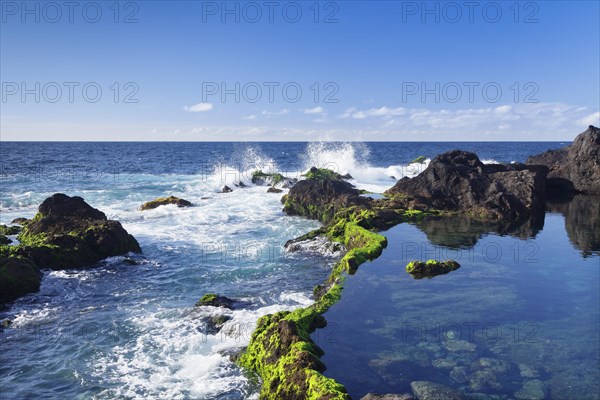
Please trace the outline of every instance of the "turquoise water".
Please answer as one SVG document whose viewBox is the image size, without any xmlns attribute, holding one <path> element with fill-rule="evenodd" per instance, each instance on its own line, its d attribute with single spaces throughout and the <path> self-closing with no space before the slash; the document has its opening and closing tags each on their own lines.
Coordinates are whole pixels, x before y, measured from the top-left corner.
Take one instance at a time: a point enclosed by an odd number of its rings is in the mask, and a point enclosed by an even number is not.
<svg viewBox="0 0 600 400">
<path fill-rule="evenodd" d="M 325 313 L 329 326 L 312 335 L 325 352 L 323 359 L 328 368 L 325 374 L 345 384 L 353 398 L 359 398 L 369 392 L 384 393 L 409 393 L 411 381 L 428 380 L 447 385 L 475 398 L 504 398 L 597 399 L 599 394 L 600 348 L 600 259 L 598 246 L 593 252 L 576 248 L 567 235 L 564 215 L 547 212 L 542 230 L 526 225 L 507 234 L 503 226 L 488 226 L 464 219 L 423 221 L 419 226 L 403 224 L 384 232 L 390 244 L 381 257 L 360 267 L 355 275 L 347 279 L 341 301 Z M 405 272 L 405 265 L 411 260 L 431 259 L 457 259 L 462 266 L 456 271 L 429 279 L 415 280 Z M 597 219 L 590 224 L 599 227 Z"/>
</svg>

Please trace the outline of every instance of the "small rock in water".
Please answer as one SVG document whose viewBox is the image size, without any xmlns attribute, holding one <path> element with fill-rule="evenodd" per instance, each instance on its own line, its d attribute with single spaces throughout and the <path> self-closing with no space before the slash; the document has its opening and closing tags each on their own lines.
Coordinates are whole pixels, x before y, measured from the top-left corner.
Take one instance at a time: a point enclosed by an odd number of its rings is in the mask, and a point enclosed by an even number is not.
<svg viewBox="0 0 600 400">
<path fill-rule="evenodd" d="M 419 400 L 462 400 L 463 398 L 459 392 L 449 387 L 443 385 L 428 381 L 415 381 L 410 384 L 413 392 Z"/>
<path fill-rule="evenodd" d="M 223 193 L 229 193 L 233 191 L 231 188 L 226 185 L 224 186 L 223 187 L 221 191 Z"/>
<path fill-rule="evenodd" d="M 154 209 L 160 206 L 173 204 L 179 207 L 189 207 L 194 205 L 192 203 L 184 199 L 178 198 L 174 196 L 168 196 L 170 197 L 158 198 L 150 201 L 143 204 L 140 208 L 141 211 L 147 210 Z"/>
<path fill-rule="evenodd" d="M 234 309 L 234 305 L 236 301 L 232 299 L 212 293 L 206 293 L 196 304 L 196 306 L 206 306 L 221 307 L 230 309 Z"/>
<path fill-rule="evenodd" d="M 537 379 L 525 381 L 523 385 L 522 389 L 515 393 L 515 397 L 520 400 L 540 400 L 545 398 L 545 390 L 544 383 Z"/>
<path fill-rule="evenodd" d="M 273 187 L 269 187 L 269 190 L 268 188 L 267 193 L 282 193 L 283 191 L 284 190 Z"/>
<path fill-rule="evenodd" d="M 460 384 L 464 383 L 468 381 L 468 375 L 467 371 L 465 367 L 458 367 L 458 366 L 453 368 L 450 374 L 451 379 L 457 383 Z"/>
<path fill-rule="evenodd" d="M 456 361 L 451 359 L 446 359 L 438 358 L 433 361 L 432 364 L 435 368 L 442 369 L 451 368 L 455 366 L 456 366 Z"/>
<path fill-rule="evenodd" d="M 18 218 L 16 218 L 10 223 L 15 224 L 19 224 L 21 225 L 29 221 L 29 219 L 22 217 Z"/>
<path fill-rule="evenodd" d="M 5 328 L 9 327 L 12 323 L 13 322 L 9 319 L 5 319 L 0 322 L 0 327 Z"/>
<path fill-rule="evenodd" d="M 521 376 L 527 378 L 535 378 L 539 377 L 539 372 L 534 368 L 528 365 L 524 364 L 520 364 L 518 365 L 520 372 Z"/>
</svg>

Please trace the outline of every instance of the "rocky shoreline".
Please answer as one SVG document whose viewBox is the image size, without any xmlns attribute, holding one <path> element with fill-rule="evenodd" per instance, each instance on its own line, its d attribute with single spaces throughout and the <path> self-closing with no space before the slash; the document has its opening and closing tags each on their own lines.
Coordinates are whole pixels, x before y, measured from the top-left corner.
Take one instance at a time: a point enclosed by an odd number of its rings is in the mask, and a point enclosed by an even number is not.
<svg viewBox="0 0 600 400">
<path fill-rule="evenodd" d="M 263 383 L 260 395 L 262 399 L 350 399 L 342 384 L 323 375 L 326 366 L 321 362 L 322 351 L 310 338 L 312 332 L 327 325 L 322 315 L 341 298 L 344 280 L 365 262 L 379 257 L 387 244 L 387 239 L 379 233 L 403 222 L 418 222 L 425 217 L 439 218 L 443 227 L 446 218 L 464 218 L 501 227 L 507 224 L 536 230 L 548 207 L 558 209 L 570 219 L 568 205 L 553 198 L 575 195 L 600 194 L 600 129 L 591 126 L 568 147 L 530 157 L 527 164 L 483 164 L 474 153 L 457 150 L 439 154 L 419 176 L 400 180 L 379 199 L 362 196 L 347 180 L 351 178 L 326 169 L 312 168 L 300 182 L 279 175 L 256 172 L 252 180 L 255 185 L 268 185 L 271 192 L 278 190 L 275 185 L 291 189 L 282 199 L 284 213 L 321 221 L 322 227 L 285 243 L 288 251 L 300 251 L 308 243 L 331 244 L 332 252 L 343 251 L 344 255 L 334 266 L 327 280 L 314 288 L 315 304 L 289 312 L 281 312 L 260 318 L 246 350 L 234 357 L 238 365 L 259 375 Z M 0 258 L 0 303 L 9 303 L 22 296 L 39 290 L 43 269 L 87 268 L 108 257 L 142 252 L 138 242 L 116 221 L 108 220 L 105 214 L 89 205 L 81 197 L 71 197 L 58 193 L 45 200 L 32 220 L 13 221 L 17 226 L 4 226 L 1 231 Z M 415 261 L 406 269 L 416 277 L 429 277 L 458 269 L 458 264 Z M 416 399 L 432 399 L 451 388 L 442 388 L 431 382 L 419 382 L 413 389 Z M 194 206 L 191 202 L 171 196 L 142 204 L 141 211 L 165 205 Z M 213 294 L 206 294 L 197 305 L 231 308 L 233 300 Z M 589 243 L 577 238 L 583 248 L 597 248 L 597 235 Z M 411 398 L 409 394 L 381 396 L 372 394 L 370 398 Z M 13 246 L 8 236 L 15 235 L 19 243 Z M 212 322 L 217 331 L 223 319 Z"/>
<path fill-rule="evenodd" d="M 533 164 L 506 164 L 484 165 L 473 152 L 451 151 L 437 156 L 421 174 L 411 179 L 403 178 L 385 193 L 386 198 L 375 200 L 364 197 L 341 177 L 326 171 L 313 171 L 313 176 L 296 184 L 282 199 L 285 213 L 319 220 L 325 226 L 286 243 L 287 248 L 297 243 L 322 237 L 345 246 L 348 252 L 334 267 L 327 281 L 314 289 L 315 301 L 310 307 L 261 317 L 247 349 L 237 360 L 238 364 L 259 374 L 263 381 L 260 399 L 350 399 L 343 385 L 323 375 L 325 368 L 319 358 L 322 352 L 310 337 L 310 333 L 327 324 L 322 315 L 341 298 L 345 276 L 354 272 L 360 264 L 378 257 L 387 245 L 387 238 L 377 233 L 402 222 L 417 221 L 425 216 L 462 216 L 488 223 L 506 222 L 520 224 L 528 220 L 535 226 L 546 210 L 547 186 L 552 187 L 548 192 L 553 195 L 562 194 L 554 189 L 556 180 L 580 182 L 579 174 L 594 176 L 600 172 L 600 129 L 590 126 L 588 130 L 579 135 L 571 146 L 558 153 L 565 154 L 561 168 L 557 168 L 541 158 L 532 157 Z M 421 400 L 448 398 L 462 398 L 458 392 L 433 382 L 421 381 L 412 386 L 415 397 Z M 381 395 L 370 394 L 366 398 L 413 398 L 408 394 L 395 394 Z M 457 269 L 459 265 L 431 262 L 427 264 L 438 266 L 445 272 Z M 583 163 L 590 169 L 583 172 L 571 163 Z M 582 192 L 580 183 L 564 186 L 578 188 Z M 592 184 L 585 193 L 595 193 Z"/>
</svg>

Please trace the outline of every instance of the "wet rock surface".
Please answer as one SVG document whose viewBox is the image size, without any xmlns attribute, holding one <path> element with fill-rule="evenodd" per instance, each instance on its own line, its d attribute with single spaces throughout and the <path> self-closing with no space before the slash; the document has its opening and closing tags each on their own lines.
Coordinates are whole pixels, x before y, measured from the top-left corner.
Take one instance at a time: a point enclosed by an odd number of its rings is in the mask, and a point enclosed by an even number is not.
<svg viewBox="0 0 600 400">
<path fill-rule="evenodd" d="M 173 204 L 179 207 L 189 207 L 194 205 L 192 203 L 184 199 L 178 198 L 174 196 L 171 196 L 163 198 L 158 198 L 145 203 L 139 209 L 143 211 L 146 210 L 154 209 L 160 206 Z"/>
<path fill-rule="evenodd" d="M 436 383 L 428 381 L 416 381 L 411 383 L 411 387 L 414 393 L 418 400 L 462 400 L 463 398 L 459 392 L 449 387 Z"/>
<path fill-rule="evenodd" d="M 385 193 L 390 196 L 411 196 L 423 205 L 441 210 L 466 212 L 487 217 L 518 219 L 524 219 L 544 211 L 546 166 L 529 166 L 522 164 L 483 164 L 475 154 L 470 152 L 455 150 L 436 156 L 421 174 L 413 178 L 403 178 Z"/>
<path fill-rule="evenodd" d="M 564 148 L 549 151 L 527 158 L 527 164 L 547 166 L 549 170 L 547 181 L 548 192 L 557 195 L 562 195 L 567 192 L 578 192 L 592 194 L 600 194 L 600 129 L 590 125 L 586 131 L 578 135 L 572 144 Z"/>
</svg>

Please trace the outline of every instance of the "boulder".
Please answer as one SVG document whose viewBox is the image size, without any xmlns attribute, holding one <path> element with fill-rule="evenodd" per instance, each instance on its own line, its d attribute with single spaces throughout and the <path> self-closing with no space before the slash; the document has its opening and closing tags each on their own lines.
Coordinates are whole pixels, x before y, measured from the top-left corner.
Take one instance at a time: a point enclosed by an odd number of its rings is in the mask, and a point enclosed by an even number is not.
<svg viewBox="0 0 600 400">
<path fill-rule="evenodd" d="M 282 193 L 283 191 L 284 190 L 273 187 L 269 187 L 267 191 L 267 193 Z"/>
<path fill-rule="evenodd" d="M 326 223 L 331 219 L 337 210 L 354 205 L 364 205 L 369 203 L 370 199 L 360 196 L 358 190 L 354 188 L 351 184 L 340 179 L 318 178 L 320 179 L 308 179 L 300 181 L 291 189 L 288 194 L 282 197 L 282 203 L 285 205 L 283 211 L 290 215 L 297 215 L 320 220 L 321 222 Z"/>
<path fill-rule="evenodd" d="M 141 211 L 147 210 L 154 209 L 160 206 L 172 204 L 176 205 L 179 207 L 189 207 L 194 205 L 186 200 L 172 196 L 163 198 L 157 198 L 148 202 L 144 203 L 140 208 Z"/>
<path fill-rule="evenodd" d="M 236 301 L 232 299 L 212 293 L 206 293 L 196 304 L 196 306 L 207 306 L 220 307 L 230 309 L 234 309 L 234 305 Z"/>
<path fill-rule="evenodd" d="M 432 382 L 426 381 L 415 381 L 411 383 L 411 387 L 416 397 L 420 400 L 462 400 L 463 398 L 461 394 L 457 391 L 453 389 L 443 385 Z"/>
<path fill-rule="evenodd" d="M 544 210 L 546 167 L 540 166 L 529 166 L 522 164 L 483 164 L 475 153 L 456 150 L 437 155 L 421 174 L 411 179 L 406 177 L 400 180 L 390 189 L 384 193 L 389 196 L 409 196 L 424 206 L 440 210 L 461 212 L 478 216 L 484 219 L 523 219 L 535 215 L 543 214 Z"/>
<path fill-rule="evenodd" d="M 18 237 L 20 244 L 14 253 L 31 259 L 38 267 L 58 269 L 86 267 L 108 257 L 120 255 L 130 252 L 141 252 L 140 246 L 134 237 L 127 233 L 118 221 L 108 220 L 104 213 L 90 206 L 80 197 L 72 197 L 58 193 L 48 198 L 40 205 L 38 214 L 27 224 L 23 228 Z"/>
<path fill-rule="evenodd" d="M 6 303 L 14 300 L 29 293 L 37 292 L 40 287 L 42 275 L 39 270 L 30 260 L 20 257 L 6 257 L 2 256 L 0 259 L 0 303 Z"/>
<path fill-rule="evenodd" d="M 406 272 L 416 279 L 429 278 L 439 275 L 446 274 L 460 268 L 460 264 L 453 260 L 444 261 L 444 262 L 433 260 L 428 260 L 428 262 L 414 261 L 409 262 L 406 266 Z"/>
<path fill-rule="evenodd" d="M 558 195 L 568 192 L 576 192 L 594 194 L 600 194 L 600 129 L 590 125 L 586 131 L 578 135 L 572 144 L 562 149 L 548 151 L 528 158 L 527 164 L 548 166 L 549 170 L 547 181 L 548 193 Z"/>
</svg>

